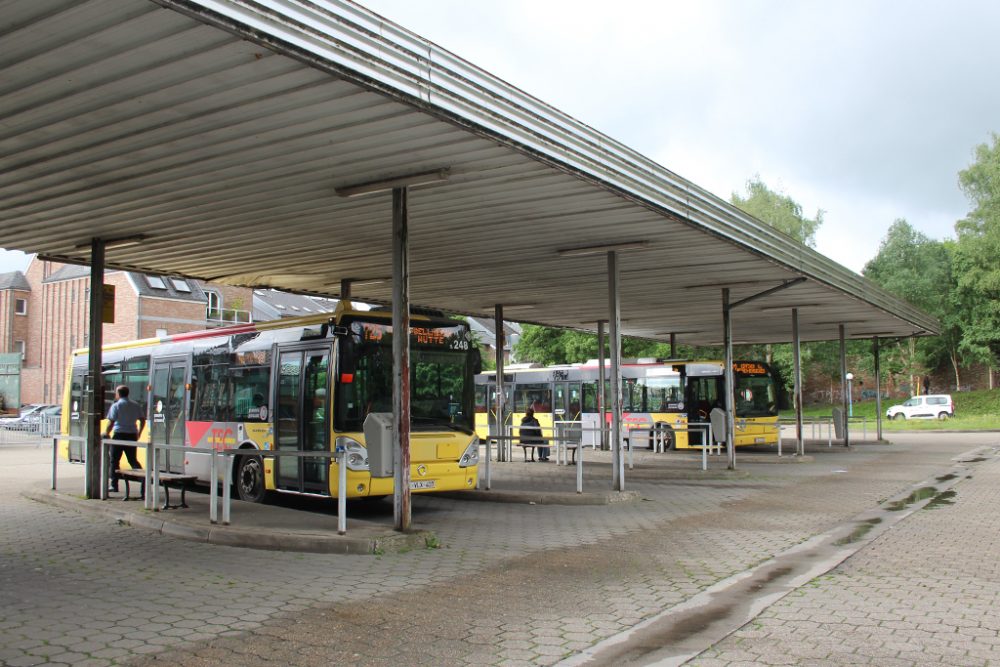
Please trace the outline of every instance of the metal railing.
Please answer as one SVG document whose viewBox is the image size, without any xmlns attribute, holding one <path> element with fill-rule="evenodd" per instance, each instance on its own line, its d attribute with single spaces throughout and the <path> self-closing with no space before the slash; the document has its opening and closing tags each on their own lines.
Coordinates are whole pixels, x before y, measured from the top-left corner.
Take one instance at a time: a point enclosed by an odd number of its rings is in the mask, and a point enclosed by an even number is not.
<svg viewBox="0 0 1000 667">
<path fill-rule="evenodd" d="M 803 416 L 803 433 L 809 427 L 811 440 L 822 439 L 824 426 L 826 428 L 828 447 L 832 447 L 832 443 L 835 438 L 835 425 L 833 415 L 820 415 L 816 416 Z M 868 440 L 868 419 L 865 415 L 856 417 L 850 417 L 845 421 L 848 428 L 852 425 L 862 424 L 862 440 Z M 779 418 L 778 423 L 779 429 L 786 426 L 795 427 L 797 421 L 793 418 Z M 779 455 L 781 444 L 781 438 L 779 433 Z"/>
<path fill-rule="evenodd" d="M 333 459 L 342 462 L 338 467 L 338 535 L 346 534 L 346 467 L 343 463 L 344 453 L 342 449 L 332 452 L 306 452 L 295 450 L 228 449 L 220 451 L 214 448 L 205 448 L 110 439 L 102 439 L 100 453 L 102 462 L 100 480 L 100 499 L 108 500 L 108 484 L 111 478 L 109 445 L 145 447 L 146 453 L 144 508 L 155 512 L 159 511 L 159 495 L 160 477 L 159 452 L 180 451 L 187 453 L 205 453 L 210 455 L 210 492 L 209 517 L 211 524 L 219 523 L 218 460 L 221 456 L 224 468 L 222 479 L 222 525 L 229 525 L 231 516 L 232 465 L 236 456 L 259 456 L 263 458 L 272 458 L 283 456 Z M 87 442 L 84 437 L 59 434 L 52 436 L 53 449 L 51 483 L 51 490 L 57 490 L 57 477 L 59 442 Z M 81 462 L 85 464 L 87 447 L 82 447 L 83 458 Z"/>
<path fill-rule="evenodd" d="M 15 421 L 0 425 L 0 444 L 24 444 L 39 438 L 48 438 L 59 434 L 61 427 L 61 417 L 57 415 L 45 415 L 36 419 Z M 34 444 L 40 445 L 40 441 Z"/>
</svg>

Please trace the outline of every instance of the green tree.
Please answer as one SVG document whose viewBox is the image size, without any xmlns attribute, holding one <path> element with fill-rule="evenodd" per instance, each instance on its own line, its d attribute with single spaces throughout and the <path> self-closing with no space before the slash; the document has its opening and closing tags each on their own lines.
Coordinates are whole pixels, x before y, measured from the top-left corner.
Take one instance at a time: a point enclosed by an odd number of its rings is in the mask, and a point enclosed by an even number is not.
<svg viewBox="0 0 1000 667">
<path fill-rule="evenodd" d="M 731 203 L 746 212 L 807 246 L 814 247 L 816 231 L 822 225 L 824 212 L 818 209 L 814 219 L 803 217 L 801 205 L 788 196 L 771 190 L 757 175 L 746 183 L 746 197 L 732 193 Z"/>
<path fill-rule="evenodd" d="M 531 362 L 546 365 L 574 363 L 581 363 L 598 357 L 597 334 L 578 331 L 526 324 L 522 326 L 521 337 L 515 349 L 515 357 L 518 362 Z M 669 344 L 646 339 L 623 336 L 622 341 L 622 358 L 668 358 L 670 354 Z M 694 348 L 684 348 L 678 349 L 678 356 L 694 353 Z"/>
<path fill-rule="evenodd" d="M 974 163 L 959 173 L 959 181 L 973 208 L 967 217 L 956 224 L 957 239 L 954 256 L 959 295 L 969 312 L 963 332 L 962 345 L 969 354 L 988 364 L 991 371 L 997 367 L 1000 356 L 1000 135 L 993 133 L 992 142 L 976 146 Z"/>
<path fill-rule="evenodd" d="M 909 376 L 909 384 L 913 387 L 916 377 L 936 368 L 945 361 L 949 362 L 954 373 L 956 385 L 960 384 L 959 368 L 963 357 L 960 303 L 952 273 L 952 255 L 949 244 L 931 239 L 915 229 L 905 219 L 896 219 L 881 242 L 878 254 L 865 265 L 863 275 L 917 307 L 935 316 L 942 324 L 942 336 L 914 340 L 898 341 L 887 349 L 887 361 L 890 368 Z"/>
</svg>

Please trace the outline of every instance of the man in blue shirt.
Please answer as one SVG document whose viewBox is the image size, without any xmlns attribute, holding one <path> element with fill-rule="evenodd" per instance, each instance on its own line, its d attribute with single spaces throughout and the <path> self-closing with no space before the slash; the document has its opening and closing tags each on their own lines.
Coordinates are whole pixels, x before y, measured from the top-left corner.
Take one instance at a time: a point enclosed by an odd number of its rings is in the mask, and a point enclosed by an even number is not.
<svg viewBox="0 0 1000 667">
<path fill-rule="evenodd" d="M 145 425 L 146 419 L 141 407 L 135 402 L 129 399 L 129 388 L 123 385 L 116 388 L 117 400 L 112 404 L 107 417 L 109 421 L 104 437 L 120 440 L 126 440 L 137 441 Z M 137 456 L 135 446 L 121 445 L 113 445 L 111 452 L 111 490 L 118 492 L 118 479 L 114 471 L 119 469 L 123 453 L 132 469 L 141 469 Z"/>
</svg>

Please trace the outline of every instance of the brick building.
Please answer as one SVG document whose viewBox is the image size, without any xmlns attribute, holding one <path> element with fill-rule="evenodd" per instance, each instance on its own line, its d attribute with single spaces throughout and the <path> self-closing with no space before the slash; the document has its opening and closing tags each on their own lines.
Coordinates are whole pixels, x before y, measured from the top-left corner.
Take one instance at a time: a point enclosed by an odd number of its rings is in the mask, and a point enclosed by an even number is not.
<svg viewBox="0 0 1000 667">
<path fill-rule="evenodd" d="M 23 356 L 20 403 L 57 403 L 61 402 L 68 359 L 72 350 L 88 345 L 90 267 L 56 263 L 34 257 L 23 274 L 18 271 L 0 275 L 0 352 L 20 352 Z M 179 333 L 250 320 L 253 296 L 251 289 L 205 284 L 194 280 L 121 271 L 106 271 L 104 283 L 115 287 L 115 322 L 104 326 L 104 340 L 108 343 Z"/>
</svg>

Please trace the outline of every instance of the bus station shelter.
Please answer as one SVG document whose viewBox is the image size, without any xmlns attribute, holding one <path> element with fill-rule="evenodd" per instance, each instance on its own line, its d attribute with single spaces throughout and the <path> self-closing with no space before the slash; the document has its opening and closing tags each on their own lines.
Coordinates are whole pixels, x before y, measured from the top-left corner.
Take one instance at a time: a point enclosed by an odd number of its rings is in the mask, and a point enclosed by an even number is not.
<svg viewBox="0 0 1000 667">
<path fill-rule="evenodd" d="M 935 319 L 640 154 L 405 29 L 351 2 L 282 0 L 39 0 L 6 6 L 0 57 L 0 245 L 64 262 L 90 264 L 98 282 L 107 267 L 394 304 L 394 326 L 406 326 L 411 305 L 593 331 L 608 328 L 614 377 L 622 334 L 700 345 L 777 342 L 920 336 L 939 331 Z M 405 449 L 408 400 L 401 388 L 396 405 L 397 437 Z M 405 338 L 397 351 L 397 376 L 406 363 Z M 620 397 L 611 396 L 611 407 L 620 428 Z M 92 312 L 100 312 L 101 290 L 92 290 Z M 100 341 L 99 323 L 89 340 Z"/>
</svg>

